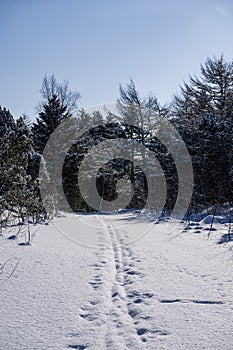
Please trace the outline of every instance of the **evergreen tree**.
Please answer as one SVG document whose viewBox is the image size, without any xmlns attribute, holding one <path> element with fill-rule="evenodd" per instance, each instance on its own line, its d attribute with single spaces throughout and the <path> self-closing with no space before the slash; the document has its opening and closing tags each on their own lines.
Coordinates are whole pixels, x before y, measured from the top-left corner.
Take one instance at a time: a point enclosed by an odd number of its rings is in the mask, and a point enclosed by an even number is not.
<svg viewBox="0 0 233 350">
<path fill-rule="evenodd" d="M 1 125 L 1 129 L 5 128 L 5 132 L 1 141 L 1 190 L 0 194 L 1 200 L 1 211 L 2 213 L 7 210 L 10 214 L 14 213 L 14 216 L 23 222 L 28 221 L 32 218 L 36 220 L 40 217 L 41 207 L 37 201 L 37 197 L 35 194 L 35 185 L 28 173 L 28 161 L 32 148 L 29 129 L 25 123 L 24 118 L 21 117 L 15 122 L 12 116 L 8 113 L 10 123 L 7 123 L 6 118 Z"/>
<path fill-rule="evenodd" d="M 37 118 L 36 123 L 33 124 L 32 129 L 32 134 L 34 146 L 35 151 L 42 155 L 45 146 L 50 136 L 54 131 L 61 123 L 63 121 L 71 116 L 71 114 L 67 112 L 67 107 L 61 104 L 59 98 L 54 94 L 43 107 L 43 111 L 39 113 L 39 117 Z"/>
<path fill-rule="evenodd" d="M 105 139 L 112 138 L 114 133 L 113 129 L 110 130 L 108 126 L 104 127 L 103 124 L 103 117 L 99 111 L 96 111 L 90 114 L 87 113 L 83 110 L 81 110 L 77 118 L 79 130 L 87 130 L 71 148 L 66 157 L 63 168 L 63 185 L 64 191 L 70 205 L 74 211 L 93 211 L 84 200 L 80 192 L 78 181 L 79 167 L 85 156 L 88 154 L 92 147 L 96 145 Z M 92 171 L 92 164 L 99 162 L 102 166 L 102 159 L 101 154 L 95 154 L 93 162 L 90 160 L 87 172 L 82 172 L 81 176 L 85 178 L 85 182 L 89 178 Z"/>
<path fill-rule="evenodd" d="M 61 122 L 70 117 L 70 115 L 67 111 L 67 107 L 62 105 L 59 99 L 56 95 L 53 95 L 43 107 L 43 111 L 40 112 L 36 122 L 32 124 L 31 134 L 33 145 L 33 151 L 30 158 L 29 165 L 29 173 L 31 176 L 33 181 L 39 184 L 39 172 L 42 154 L 44 150 L 45 146 L 49 139 L 51 135 L 55 130 L 61 123 Z M 38 202 L 41 203 L 39 187 L 38 185 L 36 190 L 38 197 Z M 46 164 L 48 169 L 54 166 L 51 164 Z"/>
<path fill-rule="evenodd" d="M 39 115 L 32 127 L 32 135 L 34 150 L 34 152 L 31 158 L 29 166 L 29 172 L 34 180 L 39 181 L 39 172 L 41 161 L 43 161 L 43 165 L 45 168 L 45 172 L 49 175 L 50 171 L 58 170 L 58 169 L 52 160 L 48 162 L 52 164 L 45 164 L 44 159 L 41 158 L 45 147 L 50 137 L 60 124 L 72 116 L 72 113 L 77 111 L 78 103 L 80 99 L 80 94 L 70 90 L 68 81 L 64 81 L 63 83 L 58 83 L 54 75 L 49 77 L 45 76 L 43 80 L 41 90 L 42 101 L 38 105 Z M 58 199 L 54 193 L 54 202 L 52 205 L 55 211 L 56 204 L 55 203 Z M 63 130 L 67 137 L 68 140 L 70 136 L 69 130 Z M 58 145 L 56 152 L 62 152 L 63 148 L 61 144 L 61 149 Z M 50 150 L 46 149 L 51 155 L 50 159 L 52 159 L 52 154 L 55 150 Z M 54 190 L 56 193 L 56 183 Z M 39 194 L 39 187 L 38 192 Z"/>
<path fill-rule="evenodd" d="M 201 66 L 201 73 L 199 78 L 195 77 L 191 77 L 189 83 L 185 83 L 181 90 L 180 95 L 175 96 L 173 107 L 173 111 L 174 121 L 187 145 L 192 158 L 194 169 L 195 185 L 193 199 L 193 206 L 202 204 L 207 205 L 212 205 L 229 201 L 232 203 L 233 199 L 232 182 L 232 164 L 231 160 L 232 154 L 233 107 L 233 62 L 228 63 L 224 61 L 223 55 L 219 58 L 207 59 L 206 63 Z"/>
<path fill-rule="evenodd" d="M 1 156 L 0 159 L 0 210 L 1 224 L 3 219 L 3 214 L 4 212 L 6 216 L 6 211 L 8 207 L 8 203 L 6 202 L 7 184 L 7 176 L 9 167 L 9 163 L 7 151 L 6 152 L 7 146 L 7 140 L 8 136 L 15 126 L 14 118 L 11 114 L 8 109 L 0 107 L 0 138 L 1 136 L 0 151 Z"/>
<path fill-rule="evenodd" d="M 15 124 L 14 119 L 12 115 L 9 110 L 8 110 L 4 107 L 3 109 L 0 105 L 0 138 L 2 139 L 3 136 L 12 128 L 13 128 L 14 124 Z"/>
</svg>

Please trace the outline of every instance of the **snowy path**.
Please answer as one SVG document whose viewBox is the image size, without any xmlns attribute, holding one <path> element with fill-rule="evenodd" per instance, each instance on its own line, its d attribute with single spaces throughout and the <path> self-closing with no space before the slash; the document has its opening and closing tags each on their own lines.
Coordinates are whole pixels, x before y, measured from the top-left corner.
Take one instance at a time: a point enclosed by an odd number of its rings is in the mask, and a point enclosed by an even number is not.
<svg viewBox="0 0 233 350">
<path fill-rule="evenodd" d="M 155 349 L 210 349 L 232 350 L 233 336 L 232 328 L 233 314 L 232 269 L 233 253 L 224 246 L 217 245 L 214 237 L 208 240 L 204 225 L 197 225 L 192 231 L 168 233 L 171 223 L 152 224 L 145 219 L 140 220 L 127 213 L 120 215 L 70 215 L 65 218 L 56 219 L 54 224 L 41 227 L 34 237 L 32 246 L 28 247 L 18 246 L 16 241 L 7 240 L 7 232 L 0 239 L 0 262 L 8 261 L 0 277 L 0 320 L 1 324 L 0 349 L 32 350 L 59 349 L 120 350 Z M 91 243 L 94 248 L 74 243 L 75 240 Z M 137 239 L 142 233 L 146 233 L 144 237 Z"/>
<path fill-rule="evenodd" d="M 96 273 L 90 283 L 95 290 L 99 290 L 98 295 L 101 299 L 92 300 L 89 307 L 84 307 L 84 313 L 80 316 L 91 321 L 98 320 L 105 325 L 106 329 L 105 341 L 101 348 L 106 349 L 141 349 L 141 342 L 146 342 L 146 336 L 145 334 L 148 330 L 139 326 L 138 314 L 133 305 L 139 304 L 151 298 L 153 294 L 149 292 L 142 294 L 131 287 L 136 279 L 140 280 L 142 273 L 138 271 L 137 264 L 140 260 L 135 255 L 129 245 L 126 241 L 125 232 L 115 228 L 111 221 L 106 219 L 102 216 L 98 216 L 101 226 L 99 238 L 98 262 L 94 267 Z M 102 299 L 102 306 L 94 307 L 101 303 Z M 147 317 L 141 316 L 142 320 Z M 154 331 L 149 332 L 154 334 Z"/>
</svg>

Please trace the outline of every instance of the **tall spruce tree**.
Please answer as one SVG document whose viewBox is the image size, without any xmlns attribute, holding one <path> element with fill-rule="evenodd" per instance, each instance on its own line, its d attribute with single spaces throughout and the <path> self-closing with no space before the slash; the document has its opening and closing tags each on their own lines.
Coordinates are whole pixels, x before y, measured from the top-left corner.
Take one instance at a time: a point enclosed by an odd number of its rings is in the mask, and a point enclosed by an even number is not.
<svg viewBox="0 0 233 350">
<path fill-rule="evenodd" d="M 59 125 L 77 111 L 78 105 L 80 98 L 80 93 L 70 90 L 68 80 L 61 83 L 57 82 L 55 75 L 50 76 L 45 76 L 42 82 L 41 90 L 40 90 L 42 99 L 37 108 L 39 112 L 38 118 L 32 126 L 32 137 L 34 149 L 34 153 L 30 161 L 29 171 L 33 179 L 39 181 L 39 170 L 44 149 L 50 137 Z M 44 164 L 46 168 L 51 170 L 55 164 Z M 64 130 L 64 131 L 69 139 L 69 130 Z M 58 152 L 61 150 L 58 146 Z M 38 186 L 38 194 L 40 192 Z"/>
<path fill-rule="evenodd" d="M 34 151 L 32 156 L 30 160 L 29 168 L 29 172 L 32 177 L 32 179 L 38 183 L 37 189 L 38 199 L 39 202 L 42 203 L 40 196 L 39 181 L 39 171 L 43 153 L 45 146 L 49 139 L 51 135 L 62 122 L 72 115 L 67 111 L 67 106 L 63 105 L 57 95 L 53 95 L 52 97 L 48 99 L 47 103 L 43 105 L 43 110 L 40 112 L 38 117 L 33 125 L 31 130 L 32 134 L 32 138 Z M 45 164 L 47 171 L 53 171 L 51 170 L 54 166 L 54 164 Z M 59 146 L 57 151 L 61 151 L 60 150 Z"/>
<path fill-rule="evenodd" d="M 72 115 L 67 111 L 67 107 L 64 105 L 62 105 L 57 95 L 53 95 L 43 107 L 43 111 L 39 113 L 39 117 L 36 119 L 36 123 L 33 124 L 32 129 L 32 134 L 34 146 L 35 151 L 42 155 L 45 146 L 50 136 L 54 131 L 63 121 Z"/>
</svg>

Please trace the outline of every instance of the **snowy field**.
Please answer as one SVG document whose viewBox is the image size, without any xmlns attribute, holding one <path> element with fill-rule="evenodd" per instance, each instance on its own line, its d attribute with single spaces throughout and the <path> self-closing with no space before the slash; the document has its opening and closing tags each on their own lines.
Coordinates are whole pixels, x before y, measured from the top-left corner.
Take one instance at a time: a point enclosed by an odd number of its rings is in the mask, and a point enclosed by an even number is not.
<svg viewBox="0 0 233 350">
<path fill-rule="evenodd" d="M 223 234 L 227 233 L 227 227 L 223 224 L 214 224 L 215 228 L 208 239 L 209 224 L 204 221 L 193 223 L 188 230 L 182 230 L 173 222 L 154 223 L 145 218 L 141 219 L 130 213 L 112 215 L 73 215 L 57 218 L 48 225 L 38 225 L 32 228 L 33 235 L 31 246 L 18 245 L 25 240 L 21 235 L 15 240 L 8 240 L 9 236 L 15 233 L 17 227 L 4 232 L 0 239 L 0 261 L 2 265 L 0 277 L 0 349 L 24 350 L 69 349 L 89 350 L 160 349 L 231 350 L 233 346 L 233 284 L 233 246 L 228 243 L 217 244 Z"/>
</svg>

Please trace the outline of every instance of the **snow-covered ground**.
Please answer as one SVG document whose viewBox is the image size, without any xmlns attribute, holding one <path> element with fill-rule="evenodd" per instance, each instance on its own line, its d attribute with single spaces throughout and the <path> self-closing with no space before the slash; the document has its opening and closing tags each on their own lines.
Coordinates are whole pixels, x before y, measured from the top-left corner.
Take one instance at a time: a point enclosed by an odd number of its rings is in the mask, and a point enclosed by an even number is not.
<svg viewBox="0 0 233 350">
<path fill-rule="evenodd" d="M 8 240 L 15 230 L 4 231 L 0 239 L 0 263 L 5 265 L 0 269 L 0 349 L 28 350 L 65 349 L 111 350 L 138 349 L 174 349 L 197 350 L 206 349 L 231 350 L 233 346 L 233 287 L 233 254 L 232 245 L 216 243 L 227 230 L 226 225 L 214 223 L 215 229 L 208 238 L 208 225 L 204 221 L 192 224 L 188 230 L 181 231 L 173 221 L 154 223 L 145 218 L 138 218 L 131 213 L 111 215 L 69 215 L 55 219 L 50 225 L 38 225 L 32 228 L 33 233 L 32 246 L 17 245 L 24 239 Z"/>
</svg>

